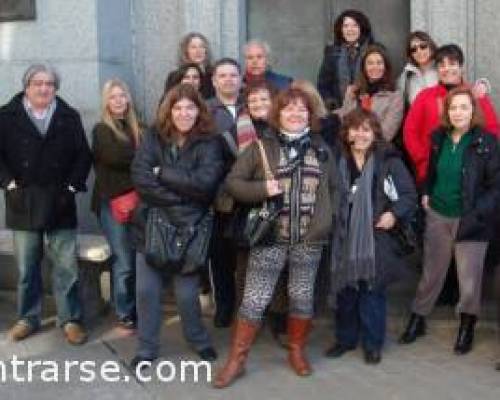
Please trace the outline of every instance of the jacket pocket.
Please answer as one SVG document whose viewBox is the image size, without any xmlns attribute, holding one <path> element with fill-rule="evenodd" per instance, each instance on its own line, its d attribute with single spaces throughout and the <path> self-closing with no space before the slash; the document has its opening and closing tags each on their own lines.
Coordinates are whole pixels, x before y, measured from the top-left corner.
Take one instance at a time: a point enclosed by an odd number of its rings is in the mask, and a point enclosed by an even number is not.
<svg viewBox="0 0 500 400">
<path fill-rule="evenodd" d="M 5 190 L 5 197 L 6 207 L 7 211 L 16 214 L 24 214 L 28 212 L 28 201 L 27 201 L 25 189 L 21 187 L 16 188 L 11 190 Z"/>
<path fill-rule="evenodd" d="M 457 240 L 480 240 L 485 238 L 485 236 L 489 236 L 487 227 L 486 222 L 480 214 L 472 212 L 465 215 L 460 219 L 459 226 L 457 234 Z"/>
</svg>

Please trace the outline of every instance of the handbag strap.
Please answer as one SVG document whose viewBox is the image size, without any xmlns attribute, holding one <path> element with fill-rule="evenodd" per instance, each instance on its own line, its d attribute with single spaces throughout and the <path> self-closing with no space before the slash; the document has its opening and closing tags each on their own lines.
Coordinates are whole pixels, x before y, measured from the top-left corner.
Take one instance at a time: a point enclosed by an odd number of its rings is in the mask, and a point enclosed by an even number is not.
<svg viewBox="0 0 500 400">
<path fill-rule="evenodd" d="M 271 180 L 275 179 L 270 167 L 266 153 L 263 144 L 261 140 L 257 140 L 257 144 L 259 148 L 260 153 L 264 171 L 265 177 L 265 179 L 270 180 Z"/>
</svg>

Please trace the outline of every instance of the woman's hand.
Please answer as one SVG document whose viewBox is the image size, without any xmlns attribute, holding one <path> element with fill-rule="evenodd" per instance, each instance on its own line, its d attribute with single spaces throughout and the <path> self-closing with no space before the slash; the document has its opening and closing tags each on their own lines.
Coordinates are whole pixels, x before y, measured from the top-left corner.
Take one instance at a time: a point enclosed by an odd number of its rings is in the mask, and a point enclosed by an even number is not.
<svg viewBox="0 0 500 400">
<path fill-rule="evenodd" d="M 353 84 L 346 86 L 345 97 L 351 100 L 354 100 L 355 98 L 356 93 L 358 89 L 357 85 Z"/>
<path fill-rule="evenodd" d="M 278 180 L 266 180 L 266 191 L 268 195 L 268 197 L 272 197 L 274 196 L 282 193 L 282 189 L 281 188 Z"/>
<path fill-rule="evenodd" d="M 428 195 L 424 195 L 421 200 L 421 204 L 425 211 L 429 209 L 429 197 Z"/>
<path fill-rule="evenodd" d="M 474 85 L 472 89 L 475 99 L 479 99 L 483 97 L 489 93 L 489 88 L 487 83 L 483 80 L 479 79 Z"/>
<path fill-rule="evenodd" d="M 386 230 L 392 229 L 394 226 L 396 222 L 396 218 L 392 212 L 388 211 L 382 214 L 379 219 L 375 226 L 375 228 Z"/>
</svg>

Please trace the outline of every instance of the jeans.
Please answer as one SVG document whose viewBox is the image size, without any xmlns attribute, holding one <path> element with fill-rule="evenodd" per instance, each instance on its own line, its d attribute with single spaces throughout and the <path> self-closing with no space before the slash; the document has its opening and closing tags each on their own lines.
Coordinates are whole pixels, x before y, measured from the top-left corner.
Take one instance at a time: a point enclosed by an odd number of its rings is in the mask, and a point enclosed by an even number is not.
<svg viewBox="0 0 500 400">
<path fill-rule="evenodd" d="M 131 239 L 130 224 L 120 224 L 112 217 L 109 201 L 102 201 L 100 205 L 99 218 L 100 224 L 110 246 L 113 255 L 112 270 L 112 299 L 118 319 L 122 320 L 126 318 L 136 319 L 136 309 L 135 289 L 136 269 L 135 262 L 136 254 L 131 244 Z"/>
<path fill-rule="evenodd" d="M 44 240 L 45 238 L 47 256 L 51 262 L 52 268 L 53 293 L 56 301 L 58 322 L 61 327 L 69 321 L 81 321 L 81 307 L 78 292 L 78 273 L 76 249 L 76 231 L 71 229 L 48 231 L 13 231 L 15 256 L 19 273 L 18 290 L 18 313 L 19 319 L 24 320 L 35 328 L 40 327 L 43 290 L 41 268 L 41 263 L 44 253 Z"/>
<path fill-rule="evenodd" d="M 199 299 L 200 276 L 196 274 L 184 275 L 177 274 L 168 276 L 147 264 L 142 254 L 137 253 L 137 279 L 136 284 L 138 324 L 138 344 L 137 355 L 150 359 L 154 359 L 158 357 L 160 345 L 160 333 L 163 319 L 162 296 L 163 285 L 172 281 L 185 339 L 197 352 L 212 346 L 210 337 L 202 321 L 201 305 Z"/>
<path fill-rule="evenodd" d="M 360 334 L 363 347 L 366 351 L 381 350 L 385 339 L 386 319 L 386 305 L 385 290 L 381 288 L 368 289 L 366 282 L 361 281 L 358 288 L 348 287 L 341 290 L 337 295 L 337 307 L 335 317 L 336 322 L 335 326 L 337 343 L 346 347 L 355 348 L 357 345 Z"/>
</svg>

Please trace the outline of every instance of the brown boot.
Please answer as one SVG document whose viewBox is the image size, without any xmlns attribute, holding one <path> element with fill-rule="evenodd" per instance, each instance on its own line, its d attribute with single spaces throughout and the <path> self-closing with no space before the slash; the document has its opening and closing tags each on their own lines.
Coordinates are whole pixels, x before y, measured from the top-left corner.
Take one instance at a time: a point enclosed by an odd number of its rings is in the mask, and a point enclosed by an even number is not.
<svg viewBox="0 0 500 400">
<path fill-rule="evenodd" d="M 305 319 L 292 317 L 288 317 L 288 332 L 289 340 L 288 345 L 289 351 L 288 360 L 290 365 L 297 375 L 302 376 L 306 376 L 311 374 L 312 370 L 308 361 L 304 353 L 304 349 L 307 338 L 312 325 L 311 319 Z"/>
<path fill-rule="evenodd" d="M 241 319 L 237 319 L 235 325 L 232 338 L 232 342 L 229 356 L 223 368 L 218 372 L 213 385 L 216 388 L 224 388 L 228 386 L 236 379 L 244 373 L 244 369 L 250 348 L 259 329 L 259 324 Z"/>
</svg>

